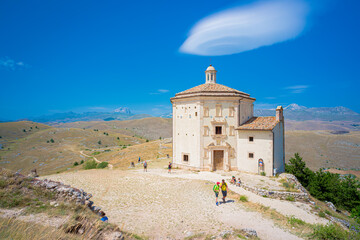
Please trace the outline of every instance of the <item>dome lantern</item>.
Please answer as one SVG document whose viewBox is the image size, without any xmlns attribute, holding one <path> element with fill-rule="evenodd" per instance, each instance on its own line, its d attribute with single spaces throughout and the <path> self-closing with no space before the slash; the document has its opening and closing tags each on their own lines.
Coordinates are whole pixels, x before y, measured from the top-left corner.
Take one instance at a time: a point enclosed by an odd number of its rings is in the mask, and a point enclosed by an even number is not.
<svg viewBox="0 0 360 240">
<path fill-rule="evenodd" d="M 206 82 L 204 83 L 216 83 L 216 72 L 217 72 L 214 67 L 210 64 L 210 66 L 206 69 L 205 73 L 206 77 Z"/>
</svg>

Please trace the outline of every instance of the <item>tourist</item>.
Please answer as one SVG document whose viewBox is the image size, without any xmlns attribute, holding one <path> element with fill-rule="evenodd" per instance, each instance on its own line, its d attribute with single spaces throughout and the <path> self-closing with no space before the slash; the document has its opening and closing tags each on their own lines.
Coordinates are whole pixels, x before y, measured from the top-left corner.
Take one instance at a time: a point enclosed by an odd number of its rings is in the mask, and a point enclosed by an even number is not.
<svg viewBox="0 0 360 240">
<path fill-rule="evenodd" d="M 139 156 L 138 161 L 139 164 L 141 162 L 141 158 Z"/>
<path fill-rule="evenodd" d="M 99 219 L 104 222 L 108 222 L 108 218 L 102 210 L 100 214 L 100 216 L 103 218 Z"/>
<path fill-rule="evenodd" d="M 235 176 L 232 176 L 232 178 L 230 182 L 232 184 L 236 184 L 236 180 Z"/>
<path fill-rule="evenodd" d="M 168 169 L 168 173 L 171 173 L 172 165 L 171 161 L 170 163 L 169 161 Z"/>
<path fill-rule="evenodd" d="M 241 185 L 241 179 L 239 177 L 238 180 L 236 184 L 236 186 L 240 187 Z"/>
<path fill-rule="evenodd" d="M 226 199 L 225 199 L 227 195 L 228 187 L 224 179 L 222 179 L 222 182 L 220 186 L 222 192 L 223 198 L 222 197 L 224 204 L 226 201 Z"/>
<path fill-rule="evenodd" d="M 135 166 L 134 162 L 131 162 L 131 167 L 134 168 Z"/>
<path fill-rule="evenodd" d="M 218 206 L 219 205 L 218 201 L 218 197 L 220 190 L 220 186 L 219 188 L 220 182 L 218 182 L 214 185 L 213 190 L 214 191 L 216 198 L 216 205 Z"/>
<path fill-rule="evenodd" d="M 144 168 L 144 172 L 147 172 L 147 162 L 145 160 L 143 164 Z"/>
</svg>

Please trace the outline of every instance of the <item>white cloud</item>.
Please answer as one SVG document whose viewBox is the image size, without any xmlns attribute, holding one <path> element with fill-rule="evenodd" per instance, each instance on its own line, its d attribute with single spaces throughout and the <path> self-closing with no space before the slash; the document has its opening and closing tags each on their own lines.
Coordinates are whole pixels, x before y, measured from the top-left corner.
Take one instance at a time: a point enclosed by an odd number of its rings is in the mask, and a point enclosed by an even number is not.
<svg viewBox="0 0 360 240">
<path fill-rule="evenodd" d="M 306 89 L 310 87 L 309 85 L 297 85 L 293 86 L 289 86 L 284 88 L 284 89 L 291 90 L 291 93 L 303 93 Z"/>
<path fill-rule="evenodd" d="M 155 92 L 148 93 L 151 95 L 156 95 L 169 92 L 169 90 L 165 89 L 159 89 Z"/>
<path fill-rule="evenodd" d="M 162 93 L 166 93 L 170 91 L 169 90 L 163 89 L 158 89 L 158 92 Z"/>
<path fill-rule="evenodd" d="M 306 26 L 306 22 L 309 11 L 309 7 L 304 0 L 269 0 L 265 1 L 258 1 L 254 3 L 225 10 L 211 15 L 201 20 L 193 26 L 188 37 L 180 48 L 180 52 L 198 55 L 210 56 L 234 54 L 255 49 L 264 46 L 268 46 L 280 42 L 295 38 L 300 35 Z"/>
<path fill-rule="evenodd" d="M 30 66 L 21 61 L 16 61 L 7 57 L 3 58 L 0 58 L 0 67 L 10 70 L 14 70 L 22 68 L 24 68 Z"/>
</svg>

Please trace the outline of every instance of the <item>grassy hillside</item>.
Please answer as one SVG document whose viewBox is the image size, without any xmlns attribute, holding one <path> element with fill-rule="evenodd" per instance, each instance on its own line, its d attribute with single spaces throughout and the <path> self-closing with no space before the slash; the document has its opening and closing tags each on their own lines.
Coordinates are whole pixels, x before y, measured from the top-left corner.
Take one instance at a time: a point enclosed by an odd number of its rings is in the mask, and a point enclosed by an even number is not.
<svg viewBox="0 0 360 240">
<path fill-rule="evenodd" d="M 80 155 L 80 150 L 89 149 L 102 149 L 113 148 L 118 146 L 139 144 L 146 141 L 140 138 L 109 131 L 95 131 L 91 129 L 65 128 L 53 128 L 49 127 L 42 130 L 37 131 L 25 135 L 19 132 L 19 137 L 15 138 L 11 134 L 12 140 L 7 141 L 7 137 L 2 138 L 4 142 L 4 147 L 0 152 L 0 163 L 2 167 L 28 174 L 30 170 L 36 168 L 41 175 L 54 173 L 66 170 L 71 167 L 75 161 L 85 160 L 85 157 Z M 23 128 L 23 123 L 13 123 L 21 125 Z"/>
<path fill-rule="evenodd" d="M 110 131 L 124 134 L 132 136 L 141 136 L 147 139 L 152 140 L 161 138 L 167 138 L 172 137 L 172 119 L 158 118 L 146 118 L 142 119 L 131 120 L 121 121 L 97 121 L 83 122 L 61 123 L 53 125 L 53 127 L 62 128 L 77 128 L 94 129 L 98 129 L 102 131 Z"/>
<path fill-rule="evenodd" d="M 345 168 L 349 169 L 354 168 L 360 169 L 360 131 L 351 132 L 347 134 L 332 134 L 326 131 L 288 131 L 285 136 L 286 140 L 286 160 L 293 156 L 297 151 L 306 163 L 309 168 L 316 170 L 322 167 L 329 168 Z"/>
<path fill-rule="evenodd" d="M 5 144 L 3 143 L 9 142 L 13 140 L 28 136 L 39 131 L 50 128 L 51 127 L 44 124 L 27 121 L 20 121 L 18 122 L 10 122 L 0 123 L 0 144 Z"/>
</svg>

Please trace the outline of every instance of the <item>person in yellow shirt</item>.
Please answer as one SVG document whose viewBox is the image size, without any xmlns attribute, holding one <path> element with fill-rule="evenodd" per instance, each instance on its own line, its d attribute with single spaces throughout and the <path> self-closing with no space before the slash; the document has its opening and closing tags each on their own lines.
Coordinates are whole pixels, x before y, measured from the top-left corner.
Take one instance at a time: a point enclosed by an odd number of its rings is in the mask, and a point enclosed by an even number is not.
<svg viewBox="0 0 360 240">
<path fill-rule="evenodd" d="M 228 188 L 228 187 L 224 179 L 222 179 L 222 182 L 220 186 L 223 197 L 223 199 L 222 197 L 224 203 L 226 202 L 225 197 L 226 199 Z"/>
</svg>

